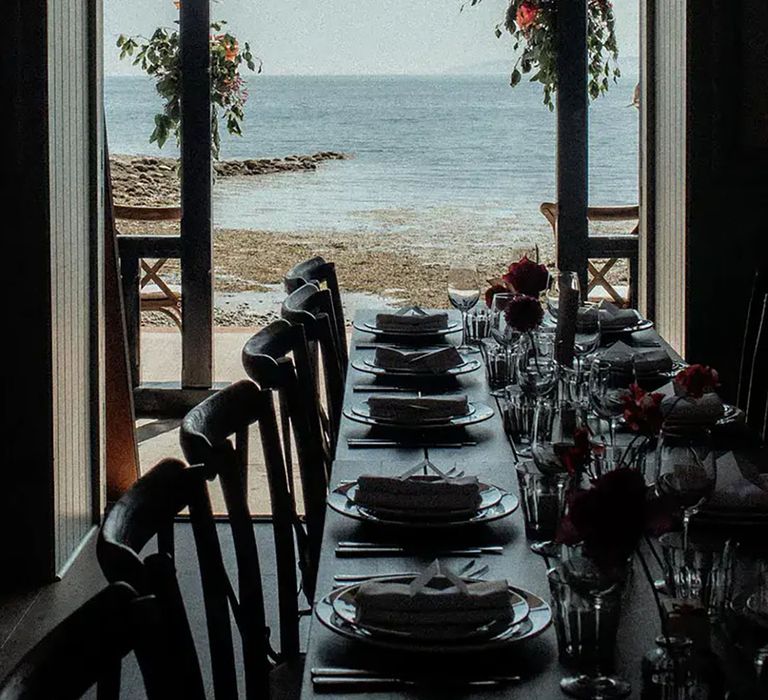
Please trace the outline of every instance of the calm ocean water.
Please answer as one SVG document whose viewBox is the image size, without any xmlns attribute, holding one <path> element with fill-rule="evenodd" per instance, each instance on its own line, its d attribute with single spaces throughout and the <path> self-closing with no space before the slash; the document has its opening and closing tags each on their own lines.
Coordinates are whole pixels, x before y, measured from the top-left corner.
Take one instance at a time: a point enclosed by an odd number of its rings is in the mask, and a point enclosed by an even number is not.
<svg viewBox="0 0 768 700">
<path fill-rule="evenodd" d="M 425 227 L 454 236 L 547 234 L 548 226 L 537 210 L 539 202 L 555 197 L 555 118 L 541 102 L 541 88 L 531 83 L 510 89 L 504 76 L 336 77 L 262 76 L 251 79 L 243 138 L 223 138 L 223 158 L 273 157 L 333 150 L 355 154 L 352 160 L 327 162 L 314 171 L 235 180 L 221 178 L 215 187 L 214 215 L 217 226 L 281 231 L 328 230 L 422 231 Z M 590 107 L 590 199 L 593 204 L 626 203 L 637 201 L 638 112 L 629 105 L 638 74 L 631 63 L 619 83 Z M 175 155 L 176 149 L 167 144 L 161 152 L 147 141 L 159 99 L 150 80 L 143 77 L 107 77 L 106 101 L 110 148 L 113 153 Z"/>
</svg>

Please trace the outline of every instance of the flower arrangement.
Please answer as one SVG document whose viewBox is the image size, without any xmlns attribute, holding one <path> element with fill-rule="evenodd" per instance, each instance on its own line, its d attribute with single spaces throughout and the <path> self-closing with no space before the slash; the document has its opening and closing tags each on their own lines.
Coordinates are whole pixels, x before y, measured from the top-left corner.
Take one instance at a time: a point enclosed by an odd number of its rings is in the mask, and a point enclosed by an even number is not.
<svg viewBox="0 0 768 700">
<path fill-rule="evenodd" d="M 537 298 L 522 294 L 515 294 L 508 302 L 504 310 L 505 318 L 509 326 L 522 333 L 532 332 L 543 320 L 544 313 L 542 307 Z"/>
<path fill-rule="evenodd" d="M 627 393 L 622 396 L 623 415 L 627 428 L 634 433 L 647 437 L 657 437 L 660 431 L 663 423 L 663 416 L 661 406 L 664 395 L 658 392 L 647 392 L 634 382 L 629 388 Z"/>
<path fill-rule="evenodd" d="M 157 143 L 161 149 L 170 136 L 174 136 L 178 144 L 180 128 L 180 94 L 181 88 L 179 38 L 178 29 L 161 28 L 155 30 L 150 38 L 118 36 L 116 44 L 120 51 L 120 59 L 132 58 L 132 64 L 138 66 L 155 80 L 157 93 L 164 99 L 163 111 L 154 116 L 154 128 L 149 139 L 150 143 Z M 243 41 L 242 49 L 236 37 L 223 30 L 227 22 L 222 20 L 211 23 L 210 47 L 211 63 L 211 100 L 213 107 L 211 112 L 212 150 L 214 158 L 218 158 L 220 151 L 219 121 L 224 121 L 228 132 L 235 135 L 242 135 L 241 126 L 248 94 L 241 72 L 243 65 L 252 71 L 261 72 L 261 62 L 253 56 L 249 44 Z"/>
<path fill-rule="evenodd" d="M 543 100 L 550 110 L 554 109 L 553 96 L 557 88 L 556 46 L 557 42 L 557 0 L 509 0 L 504 20 L 496 27 L 496 37 L 501 37 L 506 30 L 513 38 L 513 50 L 518 54 L 509 80 L 513 88 L 521 82 L 523 75 L 532 74 L 529 80 L 540 82 L 543 86 Z M 589 74 L 588 91 L 593 100 L 609 90 L 610 79 L 614 81 L 621 75 L 617 64 L 618 54 L 613 7 L 611 0 L 588 0 L 588 68 Z M 470 6 L 477 5 L 481 0 L 469 0 Z"/>
<path fill-rule="evenodd" d="M 693 399 L 701 398 L 704 394 L 713 392 L 720 386 L 718 374 L 716 370 L 706 365 L 698 364 L 693 364 L 679 372 L 673 380 L 673 384 L 676 395 L 683 396 Z"/>
<path fill-rule="evenodd" d="M 485 293 L 485 304 L 490 308 L 496 293 L 511 293 L 536 298 L 546 289 L 549 278 L 549 272 L 545 265 L 534 262 L 524 255 L 519 261 L 509 264 L 507 272 L 500 277 L 488 280 L 490 286 Z"/>
<path fill-rule="evenodd" d="M 621 572 L 625 567 L 628 560 L 637 549 L 642 537 L 648 533 L 659 534 L 669 529 L 671 522 L 667 514 L 666 506 L 661 500 L 651 497 L 642 474 L 633 469 L 619 468 L 594 479 L 589 488 L 575 490 L 571 494 L 566 515 L 562 518 L 556 538 L 559 543 L 571 546 L 581 544 L 585 555 L 606 573 Z"/>
</svg>

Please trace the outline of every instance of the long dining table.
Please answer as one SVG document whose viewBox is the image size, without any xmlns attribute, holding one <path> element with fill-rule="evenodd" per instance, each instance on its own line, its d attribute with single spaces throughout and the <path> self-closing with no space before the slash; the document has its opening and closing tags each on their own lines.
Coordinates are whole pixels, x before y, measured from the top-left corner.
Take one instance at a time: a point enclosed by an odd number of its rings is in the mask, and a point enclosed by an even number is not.
<svg viewBox="0 0 768 700">
<path fill-rule="evenodd" d="M 559 681 L 568 671 L 559 661 L 554 625 L 535 638 L 513 643 L 501 650 L 472 653 L 411 653 L 389 650 L 339 636 L 313 617 L 310 627 L 301 698 L 340 697 L 360 693 L 372 698 L 461 697 L 560 698 Z M 335 574 L 372 575 L 423 570 L 443 550 L 466 546 L 499 545 L 502 553 L 483 554 L 477 561 L 488 566 L 487 579 L 507 579 L 510 583 L 550 601 L 545 560 L 530 551 L 521 509 L 496 522 L 457 529 L 418 530 L 413 528 L 381 527 L 353 519 L 327 508 L 315 602 L 333 590 Z M 475 371 L 452 379 L 447 385 L 426 387 L 413 383 L 413 390 L 451 390 L 466 394 L 470 401 L 485 403 L 495 410 L 491 420 L 451 432 L 449 436 L 434 436 L 435 440 L 476 444 L 429 448 L 429 459 L 443 469 L 458 466 L 468 474 L 477 474 L 482 480 L 517 494 L 516 459 L 505 435 L 496 401 L 489 393 L 484 366 Z M 404 433 L 394 434 L 391 429 L 371 428 L 342 417 L 330 490 L 363 474 L 398 475 L 424 458 L 424 448 L 407 446 L 351 447 L 348 440 L 376 437 L 403 439 Z M 616 671 L 632 683 L 632 697 L 640 697 L 642 656 L 652 647 L 660 629 L 652 594 L 640 570 L 632 577 L 626 594 L 616 652 Z M 374 394 L 366 388 L 394 383 L 390 376 L 380 378 L 353 368 L 372 358 L 376 342 L 404 342 L 353 330 L 344 401 L 345 412 Z M 343 669 L 369 669 L 386 678 L 419 678 L 419 684 L 383 685 L 380 689 L 355 686 L 313 687 L 312 669 Z M 401 556 L 336 556 L 338 542 L 355 541 L 397 545 L 408 550 Z M 501 676 L 520 678 L 508 683 L 481 687 L 463 685 L 460 679 Z M 441 564 L 458 571 L 467 558 L 440 557 Z M 358 311 L 356 327 L 375 319 L 374 310 Z M 448 336 L 444 342 L 456 342 L 456 336 Z"/>
</svg>

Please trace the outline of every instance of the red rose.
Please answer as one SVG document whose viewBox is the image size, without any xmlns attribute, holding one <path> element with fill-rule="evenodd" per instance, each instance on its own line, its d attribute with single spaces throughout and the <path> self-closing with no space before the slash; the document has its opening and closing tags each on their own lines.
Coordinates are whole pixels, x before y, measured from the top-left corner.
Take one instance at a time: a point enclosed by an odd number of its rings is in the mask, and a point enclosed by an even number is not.
<svg viewBox="0 0 768 700">
<path fill-rule="evenodd" d="M 704 393 L 712 392 L 720 385 L 717 371 L 708 366 L 699 364 L 694 364 L 680 371 L 674 379 L 675 387 L 681 393 L 692 398 L 698 398 L 702 397 Z"/>
<path fill-rule="evenodd" d="M 492 306 L 492 302 L 496 294 L 501 293 L 510 293 L 507 287 L 503 285 L 499 284 L 494 284 L 488 288 L 485 293 L 485 302 L 489 310 Z"/>
<path fill-rule="evenodd" d="M 628 427 L 634 432 L 652 436 L 659 434 L 663 421 L 663 417 L 661 409 L 661 403 L 664 398 L 663 394 L 657 392 L 651 393 L 646 392 L 639 385 L 632 383 L 629 388 L 629 392 L 622 397 L 622 402 L 624 407 L 623 416 Z"/>
<path fill-rule="evenodd" d="M 515 21 L 522 31 L 535 22 L 538 14 L 538 9 L 534 3 L 528 0 L 524 0 L 518 8 L 515 19 Z"/>
<path fill-rule="evenodd" d="M 514 291 L 520 294 L 536 297 L 547 287 L 549 277 L 549 273 L 546 266 L 536 263 L 523 256 L 519 262 L 510 265 L 507 273 L 502 278 L 507 285 Z"/>
<path fill-rule="evenodd" d="M 658 514 L 657 509 L 647 497 L 647 489 L 643 476 L 635 469 L 621 468 L 599 477 L 590 489 L 575 492 L 571 498 L 568 511 L 559 528 L 557 540 L 565 544 L 583 543 L 586 554 L 603 568 L 622 568 L 637 546 L 642 535 L 657 522 Z"/>
<path fill-rule="evenodd" d="M 539 325 L 543 319 L 543 310 L 541 305 L 538 300 L 530 296 L 520 294 L 516 294 L 509 301 L 505 310 L 505 316 L 507 323 L 521 333 L 531 331 Z"/>
</svg>

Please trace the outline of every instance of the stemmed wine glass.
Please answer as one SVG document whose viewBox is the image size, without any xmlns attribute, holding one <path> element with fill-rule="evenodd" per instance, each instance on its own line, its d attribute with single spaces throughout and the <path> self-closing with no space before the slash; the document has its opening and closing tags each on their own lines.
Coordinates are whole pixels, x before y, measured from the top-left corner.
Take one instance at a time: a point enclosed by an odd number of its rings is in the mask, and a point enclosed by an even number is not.
<svg viewBox="0 0 768 700">
<path fill-rule="evenodd" d="M 600 359 L 595 359 L 591 366 L 589 376 L 589 389 L 590 403 L 592 408 L 599 418 L 608 421 L 609 427 L 609 437 L 611 446 L 615 444 L 615 425 L 618 418 L 622 415 L 624 406 L 622 400 L 628 390 L 624 376 L 614 368 L 610 362 Z"/>
<path fill-rule="evenodd" d="M 462 313 L 462 341 L 458 351 L 466 353 L 475 353 L 480 350 L 467 344 L 467 312 L 477 304 L 480 294 L 479 276 L 476 266 L 464 264 L 452 264 L 449 270 L 447 282 L 449 302 Z"/>
<path fill-rule="evenodd" d="M 561 295 L 564 290 L 571 290 L 580 296 L 580 284 L 577 272 L 567 271 L 557 271 L 550 273 L 549 284 L 546 293 L 546 300 L 547 308 L 553 320 L 557 321 L 559 310 L 559 306 Z"/>
<path fill-rule="evenodd" d="M 689 521 L 713 494 L 716 482 L 716 454 L 713 447 L 711 431 L 707 428 L 672 425 L 665 425 L 662 429 L 656 454 L 656 488 L 658 492 L 671 498 L 682 512 L 683 518 L 683 546 L 687 550 Z"/>
</svg>

